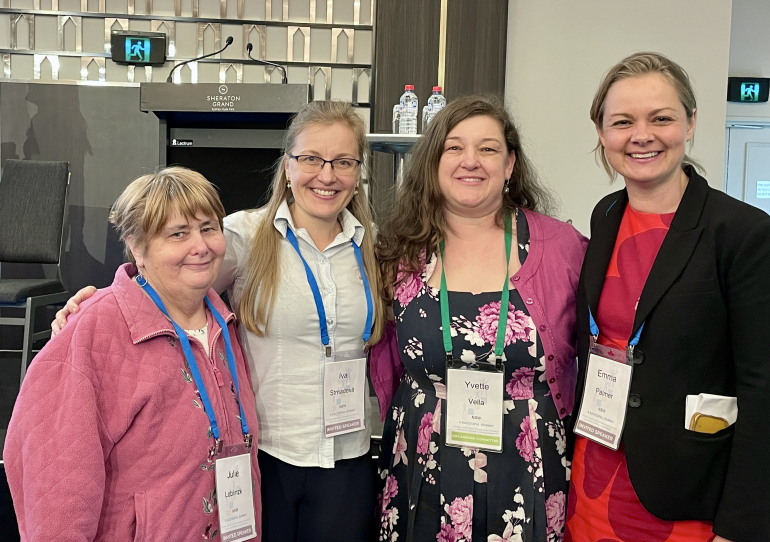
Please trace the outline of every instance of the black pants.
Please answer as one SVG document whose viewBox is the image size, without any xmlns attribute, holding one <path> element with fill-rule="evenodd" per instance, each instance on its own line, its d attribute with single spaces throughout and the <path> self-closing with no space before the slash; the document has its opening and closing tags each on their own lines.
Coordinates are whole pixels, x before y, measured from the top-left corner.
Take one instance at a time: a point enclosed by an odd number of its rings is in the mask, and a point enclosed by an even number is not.
<svg viewBox="0 0 770 542">
<path fill-rule="evenodd" d="M 368 454 L 359 458 L 337 461 L 334 468 L 299 467 L 288 464 L 264 452 L 258 451 L 258 458 L 261 474 L 262 516 L 263 542 L 368 542 L 372 539 L 376 498 L 376 464 Z"/>
</svg>

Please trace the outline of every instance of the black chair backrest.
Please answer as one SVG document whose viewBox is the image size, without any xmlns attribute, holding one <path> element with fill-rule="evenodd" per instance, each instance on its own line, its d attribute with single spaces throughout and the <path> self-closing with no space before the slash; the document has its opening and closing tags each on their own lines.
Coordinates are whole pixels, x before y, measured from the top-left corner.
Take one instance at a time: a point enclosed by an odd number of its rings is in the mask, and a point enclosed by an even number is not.
<svg viewBox="0 0 770 542">
<path fill-rule="evenodd" d="M 9 160 L 5 162 L 0 183 L 0 262 L 55 264 L 59 262 L 69 174 L 68 162 L 55 162 L 16 160 Z"/>
</svg>

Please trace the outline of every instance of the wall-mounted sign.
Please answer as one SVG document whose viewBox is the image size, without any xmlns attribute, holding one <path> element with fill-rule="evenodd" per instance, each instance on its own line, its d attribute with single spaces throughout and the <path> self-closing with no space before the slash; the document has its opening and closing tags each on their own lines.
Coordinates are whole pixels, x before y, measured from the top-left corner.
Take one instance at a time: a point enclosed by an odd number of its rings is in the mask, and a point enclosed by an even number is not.
<svg viewBox="0 0 770 542">
<path fill-rule="evenodd" d="M 162 66 L 166 60 L 166 34 L 161 32 L 119 31 L 112 31 L 111 36 L 111 49 L 112 59 L 116 64 L 146 66 Z"/>
<path fill-rule="evenodd" d="M 728 87 L 727 100 L 731 102 L 754 103 L 767 102 L 770 89 L 770 78 L 731 77 L 728 80 Z"/>
</svg>

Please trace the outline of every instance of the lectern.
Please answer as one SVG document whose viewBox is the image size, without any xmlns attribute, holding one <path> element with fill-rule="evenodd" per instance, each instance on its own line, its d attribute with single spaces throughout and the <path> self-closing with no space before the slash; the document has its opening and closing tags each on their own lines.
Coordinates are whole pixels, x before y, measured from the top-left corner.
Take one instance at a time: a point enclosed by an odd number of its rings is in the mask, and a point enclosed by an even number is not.
<svg viewBox="0 0 770 542">
<path fill-rule="evenodd" d="M 250 84 L 244 83 L 210 84 L 141 83 L 140 88 L 141 111 L 154 113 L 158 117 L 160 134 L 159 166 L 181 165 L 200 172 L 220 189 L 220 196 L 228 214 L 242 209 L 256 207 L 264 202 L 276 162 L 280 158 L 284 133 L 290 118 L 309 102 L 311 86 L 300 84 Z"/>
</svg>

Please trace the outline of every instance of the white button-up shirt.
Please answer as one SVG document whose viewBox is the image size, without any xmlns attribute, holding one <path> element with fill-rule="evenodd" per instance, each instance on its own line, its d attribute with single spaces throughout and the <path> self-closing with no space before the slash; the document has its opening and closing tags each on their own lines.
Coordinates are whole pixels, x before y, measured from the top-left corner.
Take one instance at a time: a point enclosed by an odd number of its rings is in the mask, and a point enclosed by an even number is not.
<svg viewBox="0 0 770 542">
<path fill-rule="evenodd" d="M 258 337 L 239 325 L 242 342 L 249 362 L 259 421 L 259 448 L 284 462 L 298 466 L 334 467 L 334 461 L 362 456 L 369 451 L 371 431 L 368 423 L 371 406 L 368 397 L 365 401 L 367 426 L 365 430 L 329 438 L 324 437 L 323 410 L 323 384 L 325 349 L 321 341 L 318 313 L 302 262 L 286 237 L 287 228 L 292 228 L 302 254 L 316 278 L 325 308 L 330 345 L 334 351 L 362 350 L 364 328 L 367 312 L 364 288 L 351 240 L 360 245 L 366 230 L 346 208 L 340 215 L 342 231 L 327 248 L 320 252 L 304 228 L 296 229 L 285 201 L 276 214 L 273 225 L 281 233 L 280 282 L 266 337 Z M 236 313 L 241 299 L 254 234 L 264 214 L 263 210 L 237 212 L 223 219 L 227 249 L 223 265 L 214 287 L 218 291 L 227 290 Z"/>
</svg>

